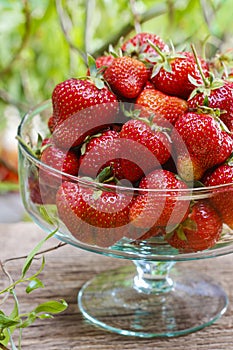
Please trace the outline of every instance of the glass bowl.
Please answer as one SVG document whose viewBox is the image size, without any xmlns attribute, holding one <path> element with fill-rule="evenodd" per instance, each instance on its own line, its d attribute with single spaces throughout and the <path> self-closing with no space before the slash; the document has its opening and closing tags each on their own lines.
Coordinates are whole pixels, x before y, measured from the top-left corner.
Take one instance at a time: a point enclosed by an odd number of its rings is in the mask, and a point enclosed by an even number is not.
<svg viewBox="0 0 233 350">
<path fill-rule="evenodd" d="M 226 199 L 232 189 L 230 184 L 216 187 L 191 187 L 176 189 L 140 188 L 123 181 L 119 183 L 100 183 L 80 175 L 70 175 L 46 164 L 37 155 L 38 139 L 45 139 L 49 135 L 48 122 L 52 112 L 52 101 L 46 101 L 27 113 L 18 128 L 19 153 L 19 172 L 22 200 L 27 211 L 35 222 L 47 233 L 55 231 L 55 237 L 78 248 L 111 257 L 130 260 L 134 263 L 117 270 L 104 272 L 85 284 L 78 294 L 78 305 L 84 316 L 94 324 L 110 331 L 125 335 L 144 337 L 169 337 L 187 334 L 200 329 L 211 324 L 226 311 L 228 300 L 224 290 L 209 278 L 186 270 L 185 263 L 181 269 L 177 268 L 176 262 L 211 258 L 231 253 L 233 249 L 233 237 L 231 228 L 224 222 L 213 223 L 220 226 L 218 235 L 211 243 L 198 248 L 189 249 L 175 246 L 172 241 L 170 232 L 176 230 L 194 205 L 212 205 L 214 199 L 220 196 Z M 125 219 L 129 216 L 127 209 L 138 197 L 147 199 L 142 216 L 146 215 L 147 221 Z M 155 224 L 161 217 L 169 206 L 173 206 L 166 227 Z M 105 196 L 106 207 L 99 205 L 100 196 Z M 82 193 L 82 206 L 78 197 L 77 191 Z M 95 219 L 96 211 L 100 214 L 101 219 Z M 115 205 L 116 198 L 121 200 L 119 206 Z M 62 191 L 65 187 L 69 192 Z M 233 207 L 228 210 L 233 213 Z M 203 242 L 208 238 L 203 237 Z"/>
</svg>

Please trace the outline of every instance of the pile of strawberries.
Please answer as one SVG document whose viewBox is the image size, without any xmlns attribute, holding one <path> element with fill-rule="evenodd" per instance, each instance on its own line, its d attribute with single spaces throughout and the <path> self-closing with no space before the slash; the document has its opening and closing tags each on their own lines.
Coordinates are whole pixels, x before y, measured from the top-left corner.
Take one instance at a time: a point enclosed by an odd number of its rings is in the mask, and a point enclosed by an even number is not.
<svg viewBox="0 0 233 350">
<path fill-rule="evenodd" d="M 59 216 L 71 233 L 81 241 L 90 244 L 109 247 L 125 236 L 134 241 L 146 241 L 156 236 L 163 236 L 165 242 L 183 252 L 195 252 L 213 247 L 221 237 L 223 223 L 233 230 L 233 198 L 232 194 L 233 172 L 231 157 L 233 150 L 233 84 L 230 76 L 216 58 L 207 60 L 197 55 L 194 46 L 190 51 L 176 52 L 174 48 L 170 49 L 157 34 L 140 33 L 124 42 L 119 51 L 118 55 L 113 51 L 94 60 L 89 56 L 89 66 L 86 78 L 72 78 L 58 84 L 54 89 L 52 95 L 53 112 L 47 123 L 51 134 L 41 143 L 41 162 L 63 172 L 62 178 L 44 169 L 40 171 L 40 189 L 36 185 L 32 178 L 30 183 L 31 199 L 38 203 L 56 203 Z M 229 184 L 224 187 L 211 189 L 211 195 L 198 197 L 198 188 L 222 185 Z M 91 178 L 97 186 L 86 186 L 81 184 Z M 78 175 L 80 182 L 74 181 Z M 73 175 L 69 179 L 65 174 Z M 128 190 L 121 190 L 126 185 Z"/>
</svg>

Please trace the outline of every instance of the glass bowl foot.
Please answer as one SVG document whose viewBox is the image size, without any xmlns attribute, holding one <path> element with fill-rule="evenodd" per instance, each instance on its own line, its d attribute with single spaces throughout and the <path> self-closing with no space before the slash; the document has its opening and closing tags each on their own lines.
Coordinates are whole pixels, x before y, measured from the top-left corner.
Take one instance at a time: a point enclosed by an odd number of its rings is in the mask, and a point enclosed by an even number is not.
<svg viewBox="0 0 233 350">
<path fill-rule="evenodd" d="M 148 291 L 138 289 L 138 277 L 133 266 L 129 266 L 119 269 L 102 273 L 97 276 L 83 286 L 78 295 L 78 301 L 79 307 L 85 318 L 100 327 L 113 332 L 124 335 L 148 338 L 153 337 L 172 337 L 187 334 L 201 329 L 212 324 L 215 321 L 227 310 L 228 299 L 223 289 L 217 285 L 208 278 L 191 271 L 185 271 L 185 269 L 172 269 L 169 275 L 170 287 L 165 289 Z"/>
</svg>

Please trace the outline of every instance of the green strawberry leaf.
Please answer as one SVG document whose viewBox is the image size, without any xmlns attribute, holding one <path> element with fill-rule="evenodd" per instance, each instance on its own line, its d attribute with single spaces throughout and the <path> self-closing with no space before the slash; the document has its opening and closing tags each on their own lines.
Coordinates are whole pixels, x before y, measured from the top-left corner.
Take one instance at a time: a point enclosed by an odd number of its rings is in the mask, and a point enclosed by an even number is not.
<svg viewBox="0 0 233 350">
<path fill-rule="evenodd" d="M 203 103 L 203 107 L 204 106 L 208 107 L 209 105 L 209 98 L 208 98 L 210 93 L 210 89 L 208 94 L 207 92 L 204 97 Z"/>
<path fill-rule="evenodd" d="M 92 79 L 96 87 L 100 90 L 104 88 L 105 87 L 105 83 L 104 82 L 101 78 L 97 77 L 93 78 Z"/>
<path fill-rule="evenodd" d="M 187 218 L 182 224 L 183 228 L 186 229 L 193 231 L 197 231 L 197 225 L 195 221 L 189 218 Z"/>
<path fill-rule="evenodd" d="M 195 181 L 191 183 L 193 183 L 193 187 L 196 188 L 205 187 L 205 185 L 199 180 L 195 180 Z"/>
<path fill-rule="evenodd" d="M 100 172 L 96 178 L 96 182 L 102 183 L 106 181 L 111 177 L 112 177 L 113 171 L 112 172 L 112 167 L 110 166 L 105 167 L 101 172 Z"/>
<path fill-rule="evenodd" d="M 193 78 L 189 73 L 188 75 L 188 79 L 191 83 L 193 85 L 197 87 L 202 87 L 204 86 L 200 85 L 200 82 L 199 84 L 195 78 Z"/>
<path fill-rule="evenodd" d="M 162 63 L 156 63 L 153 68 L 151 76 L 151 78 L 155 77 L 160 71 L 162 69 L 163 65 Z"/>
<path fill-rule="evenodd" d="M 101 136 L 102 134 L 103 133 L 99 133 L 94 135 L 89 136 L 91 135 L 86 136 L 86 138 L 84 140 L 80 150 L 81 151 L 81 155 L 84 155 L 86 152 L 86 148 L 88 144 L 93 138 L 97 138 Z"/>
<path fill-rule="evenodd" d="M 170 60 L 166 60 L 164 63 L 163 67 L 165 71 L 169 73 L 173 73 L 171 65 L 169 61 Z"/>
<path fill-rule="evenodd" d="M 101 196 L 103 192 L 102 190 L 94 190 L 92 197 L 94 200 L 98 200 Z"/>
<path fill-rule="evenodd" d="M 91 76 L 96 77 L 97 75 L 97 70 L 96 63 L 94 57 L 89 54 L 87 54 L 87 62 L 90 73 Z"/>
<path fill-rule="evenodd" d="M 108 53 L 114 57 L 115 58 L 122 57 L 123 55 L 123 53 L 120 47 L 117 52 L 116 50 L 115 50 L 112 44 L 110 44 L 108 48 Z"/>
<path fill-rule="evenodd" d="M 180 225 L 176 231 L 179 239 L 183 241 L 187 241 L 187 238 L 184 232 L 183 228 L 183 224 L 181 225 Z"/>
</svg>

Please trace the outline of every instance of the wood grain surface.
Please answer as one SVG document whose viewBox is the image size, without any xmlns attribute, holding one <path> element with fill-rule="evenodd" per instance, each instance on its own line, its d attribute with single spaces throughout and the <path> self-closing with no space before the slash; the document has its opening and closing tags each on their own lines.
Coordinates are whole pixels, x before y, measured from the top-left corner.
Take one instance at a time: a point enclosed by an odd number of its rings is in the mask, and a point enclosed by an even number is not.
<svg viewBox="0 0 233 350">
<path fill-rule="evenodd" d="M 185 268 L 191 268 L 202 271 L 214 278 L 225 290 L 229 298 L 229 305 L 225 314 L 211 326 L 197 332 L 181 337 L 165 339 L 156 338 L 150 339 L 122 336 L 102 330 L 91 324 L 84 319 L 77 306 L 77 293 L 83 284 L 99 272 L 125 265 L 132 262 L 103 256 L 66 245 L 45 255 L 46 265 L 41 277 L 46 287 L 25 296 L 24 286 L 18 287 L 17 293 L 21 306 L 21 312 L 30 310 L 39 302 L 43 302 L 52 299 L 65 299 L 69 305 L 66 311 L 49 320 L 38 321 L 23 332 L 22 349 L 27 350 L 75 350 L 90 349 L 97 350 L 130 349 L 134 350 L 139 349 L 145 350 L 149 349 L 196 350 L 233 350 L 233 255 L 198 261 L 181 262 Z M 1 249 L 0 254 L 1 261 L 7 258 L 22 256 L 30 252 L 44 235 L 43 231 L 33 223 L 14 223 L 12 224 L 0 224 Z M 14 278 L 18 277 L 23 263 L 20 259 L 7 264 L 7 268 Z M 50 239 L 44 248 L 55 246 L 59 243 L 56 239 Z M 0 289 L 7 283 L 5 276 L 0 271 Z M 39 263 L 35 262 L 31 269 L 36 269 Z M 4 307 L 10 307 L 9 300 Z"/>
</svg>

